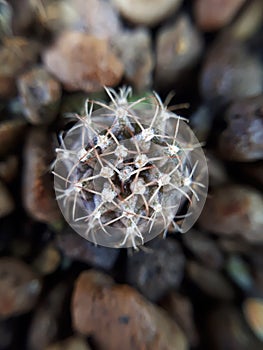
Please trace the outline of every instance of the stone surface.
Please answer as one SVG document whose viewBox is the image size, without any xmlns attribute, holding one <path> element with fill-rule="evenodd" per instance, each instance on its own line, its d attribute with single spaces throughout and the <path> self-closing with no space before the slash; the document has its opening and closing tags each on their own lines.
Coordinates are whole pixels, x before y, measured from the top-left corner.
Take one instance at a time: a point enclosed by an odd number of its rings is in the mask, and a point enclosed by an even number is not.
<svg viewBox="0 0 263 350">
<path fill-rule="evenodd" d="M 199 219 L 199 223 L 203 229 L 207 230 L 214 233 L 232 235 L 239 234 L 249 241 L 254 242 L 263 242 L 263 218 L 262 214 L 263 204 L 263 198 L 260 192 L 252 188 L 239 185 L 229 185 L 227 186 L 221 186 L 217 188 L 211 193 L 211 197 L 207 199 L 204 209 Z"/>
<path fill-rule="evenodd" d="M 127 269 L 127 281 L 137 288 L 144 295 L 149 299 L 155 301 L 159 299 L 169 292 L 170 290 L 179 288 L 183 277 L 185 258 L 181 248 L 178 242 L 170 238 L 164 239 L 157 238 L 152 242 L 147 245 L 150 251 L 146 252 L 142 251 L 135 253 L 128 258 Z"/>
<path fill-rule="evenodd" d="M 262 83 L 263 75 L 262 63 L 252 54 L 248 51 L 242 43 L 232 39 L 231 37 L 224 37 L 218 39 L 210 49 L 204 61 L 200 82 L 200 89 L 204 99 L 212 103 L 213 102 L 217 104 L 225 104 L 238 98 L 253 96 L 262 93 L 263 85 Z"/>
<path fill-rule="evenodd" d="M 0 97 L 5 98 L 9 97 L 15 94 L 16 89 L 15 82 L 17 75 L 27 68 L 35 62 L 36 62 L 39 49 L 39 45 L 35 42 L 22 37 L 17 37 L 13 36 L 15 37 L 6 38 L 3 44 L 0 48 Z"/>
<path fill-rule="evenodd" d="M 121 80 L 123 73 L 123 66 L 121 62 L 113 53 L 106 39 L 99 39 L 91 35 L 83 33 L 70 31 L 62 33 L 54 44 L 44 52 L 43 57 L 44 62 L 48 70 L 62 82 L 65 88 L 71 91 L 78 90 L 83 90 L 89 92 L 102 90 L 103 85 L 117 85 Z"/>
<path fill-rule="evenodd" d="M 215 241 L 207 234 L 204 234 L 195 230 L 191 230 L 183 235 L 183 241 L 186 246 L 193 254 L 196 257 L 208 267 L 214 268 L 216 269 L 222 267 L 224 260 L 223 255 Z"/>
<path fill-rule="evenodd" d="M 225 300 L 232 300 L 234 297 L 234 290 L 231 284 L 221 273 L 203 266 L 193 261 L 189 261 L 187 264 L 187 271 L 190 278 L 203 292 L 211 297 L 218 299 Z"/>
<path fill-rule="evenodd" d="M 1 258 L 0 261 L 0 318 L 6 318 L 28 312 L 34 307 L 41 290 L 41 284 L 37 276 L 30 268 L 30 267 L 21 261 L 14 258 Z"/>
<path fill-rule="evenodd" d="M 24 152 L 23 188 L 23 203 L 25 208 L 32 217 L 39 221 L 53 224 L 60 220 L 61 216 L 55 198 L 52 177 L 50 173 L 50 167 L 52 158 L 51 143 L 51 135 L 45 131 L 39 128 L 33 128 L 29 133 Z"/>
<path fill-rule="evenodd" d="M 38 125 L 45 124 L 43 125 L 49 124 L 53 122 L 58 112 L 61 94 L 61 88 L 59 83 L 42 67 L 38 66 L 22 74 L 19 78 L 17 83 L 18 85 L 18 90 L 24 107 L 23 112 L 28 121 L 33 124 Z"/>
<path fill-rule="evenodd" d="M 43 275 L 47 275 L 53 273 L 59 266 L 61 261 L 61 257 L 59 252 L 54 246 L 51 242 L 50 244 L 46 246 L 36 258 L 33 263 L 33 265 L 35 269 L 39 274 Z"/>
<path fill-rule="evenodd" d="M 124 76 L 126 81 L 130 84 L 138 91 L 144 91 L 152 86 L 152 73 L 154 66 L 154 56 L 152 50 L 152 44 L 149 30 L 143 29 L 135 29 L 137 30 L 123 32 L 112 38 L 112 42 L 113 48 L 119 58 L 120 58 L 124 65 Z"/>
<path fill-rule="evenodd" d="M 249 266 L 245 261 L 244 259 L 237 255 L 232 255 L 227 259 L 226 264 L 226 269 L 229 275 L 234 282 L 242 289 L 247 291 L 252 290 L 253 286 L 253 281 L 250 270 Z"/>
<path fill-rule="evenodd" d="M 121 25 L 119 17 L 116 8 L 113 6 L 111 1 L 103 0 L 69 0 L 69 5 L 77 12 L 77 17 L 74 24 L 75 28 L 83 30 L 88 33 L 96 36 L 102 38 L 112 38 L 117 36 L 121 34 Z"/>
<path fill-rule="evenodd" d="M 202 52 L 203 44 L 202 39 L 198 31 L 193 26 L 190 20 L 186 15 L 182 15 L 171 25 L 162 28 L 158 31 L 157 36 L 156 63 L 156 73 L 155 78 L 157 85 L 163 87 L 170 86 L 198 62 L 199 59 Z"/>
<path fill-rule="evenodd" d="M 45 292 L 45 297 L 35 311 L 34 315 L 33 315 L 29 329 L 27 349 L 32 350 L 42 350 L 53 343 L 61 330 L 61 328 L 66 327 L 65 315 L 67 315 L 67 310 L 64 308 L 67 307 L 67 300 L 69 292 L 70 284 L 61 283 L 54 286 L 50 292 Z"/>
<path fill-rule="evenodd" d="M 17 175 L 18 167 L 18 157 L 15 155 L 11 155 L 0 161 L 0 177 L 4 182 L 8 183 L 12 181 L 15 177 Z"/>
<path fill-rule="evenodd" d="M 211 31 L 216 30 L 221 28 L 230 22 L 237 12 L 242 5 L 244 4 L 245 0 L 198 0 L 193 2 L 193 10 L 196 22 L 201 29 L 207 31 Z"/>
<path fill-rule="evenodd" d="M 9 214 L 14 210 L 15 206 L 15 204 L 11 195 L 5 185 L 0 181 L 0 218 L 1 218 Z"/>
<path fill-rule="evenodd" d="M 263 342 L 263 299 L 261 298 L 248 298 L 244 301 L 243 305 L 243 309 L 246 320 L 248 324 L 257 337 Z"/>
<path fill-rule="evenodd" d="M 179 325 L 183 330 L 187 336 L 191 346 L 196 347 L 199 343 L 199 336 L 194 322 L 193 313 L 193 307 L 190 300 L 186 297 L 180 294 L 173 292 L 166 297 L 161 303 L 161 305 L 169 314 Z"/>
<path fill-rule="evenodd" d="M 119 254 L 119 250 L 117 249 L 100 246 L 96 246 L 82 237 L 72 230 L 68 228 L 62 234 L 58 235 L 56 241 L 56 245 L 61 251 L 63 255 L 75 261 L 80 261 L 88 264 L 94 267 L 101 268 L 106 270 L 110 270 L 113 266 Z"/>
<path fill-rule="evenodd" d="M 4 156 L 5 155 L 9 152 L 13 150 L 18 146 L 24 135 L 24 134 L 26 127 L 26 123 L 23 121 L 19 119 L 15 119 L 13 120 L 8 120 L 0 122 L 0 156 Z"/>
<path fill-rule="evenodd" d="M 90 270 L 81 274 L 76 282 L 75 288 L 73 293 L 72 306 L 73 327 L 79 332 L 86 335 L 92 335 L 93 340 L 96 347 L 101 350 L 114 350 L 119 349 L 132 350 L 136 349 L 167 350 L 182 350 L 188 348 L 186 338 L 175 322 L 169 318 L 165 311 L 148 302 L 131 287 L 124 285 L 115 285 L 109 277 L 95 271 Z"/>
<path fill-rule="evenodd" d="M 89 350 L 91 349 L 87 343 L 84 338 L 77 336 L 73 336 L 71 337 L 66 339 L 60 342 L 54 343 L 44 349 L 46 350 Z"/>
<path fill-rule="evenodd" d="M 209 349 L 220 350 L 262 350 L 262 343 L 255 338 L 252 333 L 248 328 L 243 319 L 240 311 L 232 305 L 224 304 L 213 309 L 210 313 L 207 319 L 207 325 L 205 333 L 207 336 L 206 341 Z"/>
<path fill-rule="evenodd" d="M 114 5 L 115 5 L 122 15 L 130 21 L 135 23 L 149 26 L 153 26 L 157 24 L 164 19 L 168 17 L 178 9 L 182 2 L 182 0 L 162 0 L 161 2 L 158 0 L 135 0 L 131 1 L 123 0 L 112 0 Z"/>
<path fill-rule="evenodd" d="M 220 135 L 219 145 L 219 149 L 223 157 L 229 160 L 238 161 L 252 161 L 260 159 L 263 159 L 263 95 L 258 95 L 260 96 L 246 98 L 235 101 L 226 112 L 227 129 Z"/>
</svg>

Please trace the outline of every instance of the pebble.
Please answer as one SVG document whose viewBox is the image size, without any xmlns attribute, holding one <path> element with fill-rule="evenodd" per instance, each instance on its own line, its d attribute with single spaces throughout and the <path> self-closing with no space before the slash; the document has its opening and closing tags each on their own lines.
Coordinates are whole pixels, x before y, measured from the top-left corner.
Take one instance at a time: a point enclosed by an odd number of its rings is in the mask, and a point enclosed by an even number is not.
<svg viewBox="0 0 263 350">
<path fill-rule="evenodd" d="M 199 336 L 194 322 L 193 313 L 193 309 L 191 301 L 186 297 L 182 295 L 175 292 L 170 293 L 162 302 L 161 300 L 161 305 L 178 324 L 187 335 L 189 342 L 192 347 L 196 347 L 199 343 Z"/>
<path fill-rule="evenodd" d="M 145 296 L 150 300 L 155 301 L 160 299 L 172 289 L 179 289 L 184 273 L 185 258 L 179 243 L 175 240 L 170 238 L 165 239 L 158 238 L 147 245 L 148 251 L 142 251 L 135 253 L 128 258 L 127 269 L 127 281 L 135 287 Z"/>
<path fill-rule="evenodd" d="M 187 271 L 190 278 L 200 289 L 202 291 L 207 295 L 214 298 L 221 300 L 232 300 L 234 297 L 234 290 L 231 284 L 222 274 L 222 273 L 212 269 L 206 267 L 193 261 L 189 261 L 187 264 Z"/>
<path fill-rule="evenodd" d="M 9 36 L 12 34 L 12 30 L 11 25 L 13 13 L 12 8 L 9 3 L 3 0 L 1 0 L 0 3 L 0 41 L 3 37 L 8 36 Z"/>
<path fill-rule="evenodd" d="M 224 304 L 212 309 L 206 321 L 207 325 L 205 332 L 206 338 L 206 342 L 208 345 L 208 349 L 224 350 L 228 349 L 235 350 L 262 350 L 262 343 L 255 338 L 247 326 L 243 318 L 241 313 L 234 305 Z"/>
<path fill-rule="evenodd" d="M 96 246 L 82 237 L 68 227 L 64 232 L 57 236 L 56 241 L 56 245 L 61 251 L 64 256 L 73 260 L 74 261 L 80 261 L 88 264 L 92 266 L 97 268 L 101 268 L 105 270 L 111 270 L 113 267 L 119 255 L 119 250 L 117 249 L 100 246 Z"/>
<path fill-rule="evenodd" d="M 154 66 L 154 56 L 152 50 L 152 46 L 151 37 L 148 29 L 140 28 L 135 30 L 123 32 L 119 34 L 111 40 L 112 45 L 113 49 L 124 64 L 124 77 L 128 84 L 130 84 L 134 87 L 136 91 L 144 91 L 152 87 L 152 74 Z"/>
<path fill-rule="evenodd" d="M 199 219 L 199 223 L 202 228 L 213 233 L 231 235 L 239 234 L 247 240 L 251 242 L 263 242 L 263 218 L 262 214 L 263 204 L 263 198 L 260 192 L 250 187 L 239 185 L 227 185 L 215 188 L 211 195 L 211 197 L 207 199 L 204 209 Z"/>
<path fill-rule="evenodd" d="M 235 101 L 226 112 L 227 129 L 220 135 L 219 148 L 222 157 L 232 161 L 253 161 L 263 159 L 263 94 L 258 96 L 245 98 Z"/>
<path fill-rule="evenodd" d="M 36 258 L 33 263 L 33 265 L 35 269 L 39 274 L 44 275 L 48 275 L 56 271 L 58 268 L 61 262 L 61 257 L 59 252 L 51 243 L 44 248 L 43 248 L 39 255 Z"/>
<path fill-rule="evenodd" d="M 193 10 L 195 19 L 199 28 L 205 31 L 212 31 L 217 30 L 225 26 L 231 21 L 245 1 L 246 0 L 199 0 L 193 2 Z"/>
<path fill-rule="evenodd" d="M 21 261 L 14 258 L 5 257 L 0 259 L 0 318 L 6 318 L 25 313 L 33 309 L 35 305 L 41 290 L 41 284 L 37 276 L 30 268 L 30 267 Z"/>
<path fill-rule="evenodd" d="M 28 134 L 24 152 L 23 186 L 23 202 L 24 206 L 30 215 L 35 219 L 42 222 L 54 224 L 61 220 L 61 215 L 55 199 L 55 194 L 54 194 L 52 177 L 50 171 L 50 167 L 52 159 L 51 143 L 52 143 L 50 134 L 39 128 L 32 128 Z"/>
<path fill-rule="evenodd" d="M 117 85 L 121 80 L 123 73 L 123 64 L 115 55 L 110 48 L 108 41 L 105 39 L 100 39 L 94 36 L 84 33 L 70 31 L 62 33 L 54 44 L 44 52 L 43 57 L 44 62 L 47 68 L 64 86 L 68 91 L 83 90 L 87 92 L 93 92 L 101 90 L 104 85 L 109 86 Z"/>
<path fill-rule="evenodd" d="M 67 315 L 68 310 L 64 308 L 68 307 L 68 302 L 67 300 L 69 292 L 70 284 L 64 283 L 56 284 L 49 293 L 45 292 L 45 297 L 36 310 L 32 318 L 31 323 L 29 328 L 27 349 L 32 350 L 42 350 L 53 343 L 57 337 L 59 332 L 61 328 L 66 327 L 65 314 Z"/>
<path fill-rule="evenodd" d="M 26 123 L 23 120 L 19 119 L 15 119 L 13 120 L 7 120 L 0 122 L 0 157 L 4 156 L 8 153 L 15 149 L 20 143 L 24 135 L 26 127 Z"/>
<path fill-rule="evenodd" d="M 131 1 L 121 0 L 113 0 L 113 3 L 123 16 L 130 21 L 134 23 L 149 26 L 154 26 L 163 20 L 175 13 L 180 6 L 183 0 L 162 0 L 161 2 L 158 0 L 135 0 Z"/>
<path fill-rule="evenodd" d="M 113 6 L 111 1 L 103 0 L 70 0 L 68 3 L 76 12 L 78 16 L 74 24 L 76 29 L 79 29 L 97 37 L 102 38 L 113 38 L 118 36 L 122 34 L 121 28 L 121 24 L 118 13 L 115 7 Z"/>
<path fill-rule="evenodd" d="M 263 299 L 261 298 L 248 298 L 244 301 L 243 306 L 243 311 L 247 322 L 250 327 L 257 337 L 263 342 Z"/>
<path fill-rule="evenodd" d="M 223 105 L 238 98 L 253 96 L 262 93 L 263 89 L 262 78 L 263 80 L 263 73 L 262 64 L 257 57 L 247 50 L 243 43 L 234 40 L 230 37 L 225 37 L 217 39 L 209 51 L 205 59 L 201 73 L 200 84 L 200 88 L 203 98 L 212 104 L 219 105 Z"/>
<path fill-rule="evenodd" d="M 252 290 L 253 286 L 253 278 L 252 278 L 249 266 L 245 261 L 244 259 L 237 255 L 232 255 L 227 259 L 226 264 L 226 269 L 231 278 L 241 289 L 246 290 Z"/>
<path fill-rule="evenodd" d="M 10 214 L 15 208 L 15 204 L 13 199 L 11 195 L 5 185 L 0 181 L 0 218 L 4 217 Z"/>
<path fill-rule="evenodd" d="M 183 241 L 186 246 L 194 255 L 196 257 L 206 266 L 211 268 L 218 269 L 223 265 L 224 261 L 224 257 L 217 244 L 208 234 L 204 234 L 195 230 L 191 230 L 182 236 L 183 237 Z"/>
<path fill-rule="evenodd" d="M 198 61 L 202 52 L 203 46 L 203 42 L 200 34 L 193 26 L 189 18 L 185 15 L 181 15 L 173 24 L 163 27 L 157 32 L 156 47 L 156 74 L 155 76 L 156 84 L 161 87 L 173 86 L 173 84 L 185 75 Z"/>
<path fill-rule="evenodd" d="M 57 116 L 60 102 L 61 92 L 61 87 L 57 80 L 42 67 L 41 66 L 33 68 L 19 76 L 17 83 L 18 87 L 18 91 L 22 100 L 23 106 L 23 113 L 29 122 L 35 125 L 46 125 L 52 123 Z"/>
<path fill-rule="evenodd" d="M 69 338 L 66 338 L 65 340 L 52 344 L 49 346 L 44 349 L 46 350 L 91 350 L 91 349 L 85 340 L 85 339 L 79 336 L 73 336 Z"/>
<path fill-rule="evenodd" d="M 15 177 L 17 175 L 18 167 L 18 157 L 15 155 L 12 155 L 8 156 L 4 159 L 0 161 L 0 177 L 3 181 L 7 183 L 12 182 L 12 181 Z"/>
<path fill-rule="evenodd" d="M 73 293 L 72 304 L 72 310 L 73 328 L 77 331 L 84 335 L 92 335 L 96 348 L 103 350 L 110 350 L 123 349 L 127 350 L 142 349 L 161 350 L 159 349 L 172 350 L 183 350 L 188 349 L 187 340 L 182 331 L 164 310 L 150 303 L 132 288 L 126 285 L 117 285 L 113 283 L 112 279 L 108 276 L 90 269 L 81 273 L 76 282 Z M 105 334 L 102 330 L 107 330 L 107 337 Z"/>
<path fill-rule="evenodd" d="M 19 74 L 36 62 L 39 50 L 39 46 L 36 42 L 22 37 L 15 37 L 6 38 L 0 48 L 0 98 L 8 98 L 14 95 L 16 91 L 16 79 L 18 74 Z"/>
</svg>

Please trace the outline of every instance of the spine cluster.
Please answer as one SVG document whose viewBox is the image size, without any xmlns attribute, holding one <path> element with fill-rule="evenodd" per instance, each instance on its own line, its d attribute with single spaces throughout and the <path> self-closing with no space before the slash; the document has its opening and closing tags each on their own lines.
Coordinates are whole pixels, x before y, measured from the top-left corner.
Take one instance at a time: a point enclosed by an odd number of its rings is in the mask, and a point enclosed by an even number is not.
<svg viewBox="0 0 263 350">
<path fill-rule="evenodd" d="M 156 93 L 149 97 L 140 99 L 132 103 L 127 102 L 132 92 L 130 88 L 120 89 L 119 93 L 109 88 L 105 89 L 111 100 L 109 105 L 99 101 L 86 101 L 86 116 L 76 116 L 77 122 L 64 136 L 60 135 L 60 147 L 56 149 L 57 156 L 54 167 L 56 197 L 62 212 L 69 224 L 81 235 L 96 244 L 112 247 L 138 247 L 162 232 L 166 233 L 172 223 L 177 231 L 185 232 L 193 225 L 200 213 L 205 200 L 207 189 L 207 170 L 205 158 L 201 146 L 187 124 L 187 120 L 169 111 Z M 93 110 L 96 103 L 97 110 Z"/>
</svg>

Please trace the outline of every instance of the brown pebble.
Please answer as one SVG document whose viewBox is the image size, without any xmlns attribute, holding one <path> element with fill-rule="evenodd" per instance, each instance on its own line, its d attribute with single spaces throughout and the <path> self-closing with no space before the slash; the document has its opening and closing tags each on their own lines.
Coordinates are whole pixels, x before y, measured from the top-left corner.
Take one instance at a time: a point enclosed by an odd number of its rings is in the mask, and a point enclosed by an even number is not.
<svg viewBox="0 0 263 350">
<path fill-rule="evenodd" d="M 35 274 L 30 268 L 30 267 L 21 261 L 14 258 L 1 258 L 0 261 L 0 317 L 5 318 L 27 312 L 33 308 L 38 298 L 41 288 L 41 283 Z"/>
<path fill-rule="evenodd" d="M 26 126 L 26 125 L 25 121 L 18 119 L 14 119 L 16 120 L 8 120 L 0 122 L 0 156 L 4 156 L 5 155 L 14 149 L 19 144 L 23 137 L 25 132 Z"/>
<path fill-rule="evenodd" d="M 15 177 L 17 175 L 18 167 L 18 157 L 15 155 L 11 155 L 4 159 L 5 160 L 0 161 L 0 178 L 4 181 L 8 183 L 12 181 Z"/>
<path fill-rule="evenodd" d="M 93 340 L 96 347 L 101 350 L 114 350 L 119 349 L 132 350 L 136 349 L 163 350 L 182 350 L 188 348 L 186 338 L 180 329 L 173 320 L 169 318 L 165 311 L 154 305 L 148 302 L 137 292 L 132 288 L 126 285 L 115 285 L 110 277 L 94 270 L 90 270 L 86 272 L 82 272 L 77 280 L 73 294 L 72 305 L 73 328 L 84 335 L 92 335 Z"/>
<path fill-rule="evenodd" d="M 202 228 L 213 233 L 232 235 L 238 234 L 243 236 L 247 240 L 253 242 L 263 242 L 263 217 L 262 213 L 263 207 L 263 198 L 260 192 L 252 188 L 239 185 L 227 185 L 216 188 L 211 194 L 211 197 L 207 199 L 204 209 L 199 219 L 199 223 Z"/>
<path fill-rule="evenodd" d="M 156 73 L 155 80 L 158 85 L 163 87 L 172 86 L 173 83 L 183 76 L 183 74 L 197 63 L 203 48 L 203 44 L 201 36 L 197 30 L 193 26 L 187 15 L 181 15 L 172 25 L 161 27 L 157 34 Z"/>
<path fill-rule="evenodd" d="M 20 73 L 31 65 L 36 62 L 39 49 L 39 45 L 35 42 L 22 37 L 11 37 L 5 39 L 3 44 L 0 48 L 0 97 L 7 98 L 15 94 L 16 90 L 15 80 Z"/>
<path fill-rule="evenodd" d="M 52 344 L 45 348 L 45 350 L 91 350 L 91 349 L 87 343 L 84 338 L 77 336 L 73 336 L 71 337 L 66 339 L 62 341 Z"/>
<path fill-rule="evenodd" d="M 217 299 L 228 300 L 232 300 L 234 297 L 234 290 L 230 282 L 219 272 L 206 267 L 193 261 L 189 261 L 187 264 L 187 271 L 190 278 L 200 289 L 202 291 L 209 296 Z"/>
<path fill-rule="evenodd" d="M 9 214 L 14 210 L 15 206 L 13 199 L 10 194 L 8 190 L 2 182 L 0 180 L 0 218 L 1 218 Z"/>
<path fill-rule="evenodd" d="M 117 85 L 120 81 L 123 74 L 123 65 L 119 59 L 114 55 L 109 46 L 107 40 L 98 38 L 91 35 L 79 32 L 63 32 L 54 45 L 44 52 L 43 57 L 44 62 L 48 70 L 62 82 L 65 88 L 71 91 L 78 90 L 83 90 L 88 92 L 101 91 L 104 85 L 111 86 Z"/>
<path fill-rule="evenodd" d="M 55 117 L 57 116 L 61 94 L 61 89 L 60 85 L 44 68 L 40 67 L 35 67 L 20 76 L 17 83 L 18 85 L 18 90 L 24 107 L 23 112 L 28 121 L 33 124 L 38 125 L 45 124 L 45 125 L 49 124 L 54 121 Z"/>
<path fill-rule="evenodd" d="M 263 159 L 263 95 L 258 95 L 260 96 L 246 98 L 235 101 L 226 112 L 227 129 L 220 135 L 219 144 L 219 149 L 222 156 L 226 159 L 233 161 L 251 161 Z"/>
<path fill-rule="evenodd" d="M 25 207 L 31 216 L 37 220 L 48 223 L 53 224 L 60 220 L 61 216 L 55 198 L 52 177 L 50 171 L 50 167 L 52 159 L 51 142 L 52 144 L 51 136 L 45 131 L 39 128 L 34 128 L 28 133 L 24 154 L 23 188 L 23 202 Z"/>
<path fill-rule="evenodd" d="M 193 8 L 195 19 L 199 28 L 205 31 L 211 31 L 216 30 L 221 28 L 230 22 L 245 1 L 246 0 L 198 0 L 193 2 Z"/>
</svg>

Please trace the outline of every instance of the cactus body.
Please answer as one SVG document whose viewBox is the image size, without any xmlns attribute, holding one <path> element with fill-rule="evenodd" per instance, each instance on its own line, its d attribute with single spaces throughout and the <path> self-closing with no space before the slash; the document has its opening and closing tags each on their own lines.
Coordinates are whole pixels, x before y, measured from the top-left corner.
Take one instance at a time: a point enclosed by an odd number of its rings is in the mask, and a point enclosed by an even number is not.
<svg viewBox="0 0 263 350">
<path fill-rule="evenodd" d="M 100 102 L 86 102 L 86 116 L 77 116 L 78 121 L 61 140 L 60 148 L 56 148 L 57 156 L 54 167 L 56 197 L 63 215 L 71 226 L 81 235 L 94 243 L 110 247 L 138 247 L 161 233 L 166 232 L 172 223 L 178 231 L 185 232 L 193 225 L 202 210 L 207 193 L 208 179 L 206 160 L 200 144 L 184 119 L 169 111 L 156 94 L 148 98 L 129 103 L 128 98 L 131 93 L 131 88 L 120 89 L 119 94 L 109 88 L 105 88 L 112 102 L 108 105 Z M 100 109 L 93 110 L 94 103 L 98 105 Z"/>
</svg>

